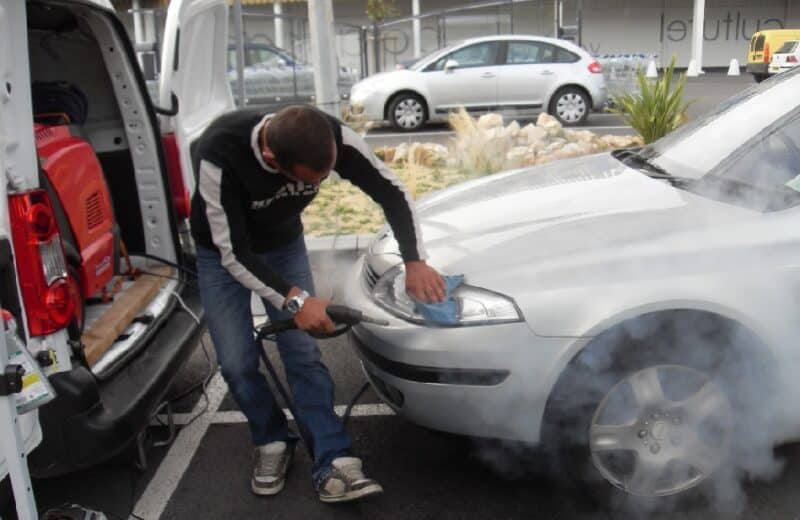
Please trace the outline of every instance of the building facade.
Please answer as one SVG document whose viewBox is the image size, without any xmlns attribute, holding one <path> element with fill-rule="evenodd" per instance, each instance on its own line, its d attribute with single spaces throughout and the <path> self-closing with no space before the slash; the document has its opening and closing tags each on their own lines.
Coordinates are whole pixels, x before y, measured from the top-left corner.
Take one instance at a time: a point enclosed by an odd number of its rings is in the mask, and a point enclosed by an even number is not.
<svg viewBox="0 0 800 520">
<path fill-rule="evenodd" d="M 350 69 L 372 73 L 376 70 L 389 70 L 399 63 L 469 37 L 508 33 L 553 36 L 559 26 L 568 29 L 567 34 L 594 55 L 642 54 L 657 57 L 657 63 L 666 64 L 674 55 L 679 66 L 686 67 L 693 56 L 693 38 L 700 37 L 693 26 L 699 3 L 703 19 L 701 62 L 702 67 L 727 67 L 733 57 L 744 64 L 751 35 L 761 29 L 800 28 L 800 0 L 513 0 L 477 8 L 475 3 L 452 0 L 394 0 L 394 17 L 374 27 L 366 12 L 366 0 L 333 0 L 337 37 L 336 46 L 340 64 Z M 309 61 L 307 3 L 303 0 L 243 0 L 245 40 L 271 43 L 289 50 L 302 60 Z M 116 3 L 137 42 L 158 41 L 159 24 L 163 24 L 163 9 L 169 0 L 127 0 Z M 418 24 L 410 17 L 419 12 Z"/>
</svg>

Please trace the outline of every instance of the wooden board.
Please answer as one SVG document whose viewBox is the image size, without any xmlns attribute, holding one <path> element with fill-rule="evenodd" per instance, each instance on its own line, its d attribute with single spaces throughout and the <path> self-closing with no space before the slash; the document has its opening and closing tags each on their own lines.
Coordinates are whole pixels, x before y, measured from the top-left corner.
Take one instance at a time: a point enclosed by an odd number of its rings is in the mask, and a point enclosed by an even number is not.
<svg viewBox="0 0 800 520">
<path fill-rule="evenodd" d="M 130 287 L 114 296 L 113 304 L 89 328 L 85 330 L 81 338 L 84 345 L 84 351 L 89 365 L 93 366 L 114 343 L 118 338 L 157 295 L 161 287 L 168 282 L 167 278 L 142 274 L 136 280 Z M 161 276 L 174 276 L 172 268 L 167 266 L 148 267 L 148 271 Z"/>
</svg>

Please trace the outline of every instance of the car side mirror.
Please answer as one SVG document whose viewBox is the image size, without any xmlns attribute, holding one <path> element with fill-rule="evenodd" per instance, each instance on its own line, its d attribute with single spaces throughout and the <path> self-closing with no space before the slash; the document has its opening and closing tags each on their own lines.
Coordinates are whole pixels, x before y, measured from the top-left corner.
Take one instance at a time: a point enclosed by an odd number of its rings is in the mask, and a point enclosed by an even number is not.
<svg viewBox="0 0 800 520">
<path fill-rule="evenodd" d="M 456 60 L 450 59 L 445 62 L 444 69 L 446 71 L 450 71 L 457 68 L 459 64 Z"/>
</svg>

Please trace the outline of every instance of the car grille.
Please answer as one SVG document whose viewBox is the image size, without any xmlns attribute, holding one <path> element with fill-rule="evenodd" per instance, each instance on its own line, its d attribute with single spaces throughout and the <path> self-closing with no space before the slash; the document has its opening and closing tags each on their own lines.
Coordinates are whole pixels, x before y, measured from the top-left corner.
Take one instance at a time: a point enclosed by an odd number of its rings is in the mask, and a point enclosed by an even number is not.
<svg viewBox="0 0 800 520">
<path fill-rule="evenodd" d="M 371 266 L 365 261 L 363 269 L 363 280 L 365 285 L 369 290 L 373 289 L 379 278 L 379 276 Z"/>
</svg>

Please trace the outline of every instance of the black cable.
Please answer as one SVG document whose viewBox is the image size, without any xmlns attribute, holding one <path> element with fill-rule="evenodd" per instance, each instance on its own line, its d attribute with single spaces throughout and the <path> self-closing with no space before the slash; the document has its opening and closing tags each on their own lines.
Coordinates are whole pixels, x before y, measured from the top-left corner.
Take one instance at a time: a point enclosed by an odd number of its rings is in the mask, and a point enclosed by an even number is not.
<svg viewBox="0 0 800 520">
<path fill-rule="evenodd" d="M 353 397 L 347 407 L 343 416 L 342 425 L 343 423 L 343 428 L 346 428 L 348 422 L 353 408 L 366 391 L 369 389 L 370 385 L 369 380 L 362 385 L 362 386 L 358 392 Z"/>
<path fill-rule="evenodd" d="M 193 270 L 187 267 L 166 259 L 147 253 L 138 252 L 130 254 L 133 256 L 139 256 L 160 262 L 173 267 L 180 270 L 194 278 L 197 278 L 197 273 Z"/>
<path fill-rule="evenodd" d="M 138 520 L 145 520 L 140 517 L 134 513 L 136 506 L 136 493 L 140 477 L 135 467 L 131 466 L 130 470 L 131 480 L 131 490 L 130 505 L 128 519 L 132 518 Z"/>
<path fill-rule="evenodd" d="M 160 274 L 145 270 L 141 269 L 136 269 L 140 274 L 144 274 L 150 276 L 168 279 L 189 284 L 189 285 L 196 286 L 196 282 L 193 280 L 184 280 L 178 277 L 174 276 Z"/>
<path fill-rule="evenodd" d="M 175 402 L 189 395 L 199 388 L 206 386 L 209 384 L 215 372 L 208 349 L 203 338 L 201 338 L 201 346 L 208 365 L 208 370 L 207 375 L 203 377 L 203 379 L 199 381 L 186 390 L 176 396 L 172 397 L 163 404 Z"/>
</svg>

